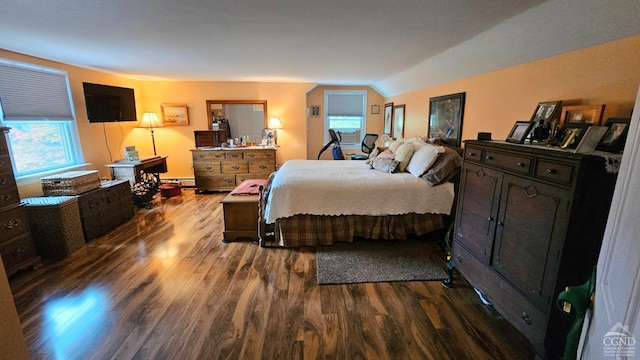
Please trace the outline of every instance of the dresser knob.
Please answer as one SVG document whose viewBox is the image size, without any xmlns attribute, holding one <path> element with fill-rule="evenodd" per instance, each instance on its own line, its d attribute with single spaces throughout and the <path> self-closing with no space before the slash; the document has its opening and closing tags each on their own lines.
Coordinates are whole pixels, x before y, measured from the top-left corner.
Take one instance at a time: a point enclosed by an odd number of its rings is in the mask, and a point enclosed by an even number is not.
<svg viewBox="0 0 640 360">
<path fill-rule="evenodd" d="M 504 223 L 499 221 L 497 223 L 498 226 L 504 226 Z"/>
<path fill-rule="evenodd" d="M 27 248 L 27 247 L 23 245 L 24 246 L 19 246 L 10 251 L 11 254 L 14 255 L 19 256 L 26 252 Z"/>
<path fill-rule="evenodd" d="M 225 183 L 231 183 L 232 181 L 232 180 L 227 178 L 227 179 L 224 180 Z"/>
<path fill-rule="evenodd" d="M 266 169 L 267 168 L 266 165 L 261 165 L 258 167 L 262 170 Z"/>
<path fill-rule="evenodd" d="M 523 167 L 526 165 L 524 163 L 518 162 L 517 165 L 519 167 Z"/>
<path fill-rule="evenodd" d="M 10 200 L 11 199 L 11 195 L 7 194 L 4 194 L 0 195 L 0 202 L 5 202 Z"/>
<path fill-rule="evenodd" d="M 558 172 L 556 171 L 558 170 L 549 168 L 545 170 L 547 171 L 546 172 L 550 174 L 555 174 Z"/>
<path fill-rule="evenodd" d="M 12 229 L 18 226 L 21 222 L 19 219 L 10 219 L 9 221 L 2 225 L 2 228 L 7 229 Z"/>
<path fill-rule="evenodd" d="M 486 156 L 486 158 L 484 159 L 491 161 L 489 160 L 493 160 L 493 157 L 491 156 Z"/>
<path fill-rule="evenodd" d="M 527 313 L 523 312 L 521 316 L 521 319 L 525 324 L 530 325 L 532 324 L 532 319 Z"/>
<path fill-rule="evenodd" d="M 460 255 L 458 255 L 457 258 L 458 262 L 461 263 L 463 262 L 463 257 Z"/>
<path fill-rule="evenodd" d="M 248 157 L 252 158 L 255 157 L 255 154 L 247 154 L 247 158 Z"/>
<path fill-rule="evenodd" d="M 235 165 L 233 166 L 232 167 L 233 170 L 238 170 L 240 167 L 236 165 Z"/>
</svg>

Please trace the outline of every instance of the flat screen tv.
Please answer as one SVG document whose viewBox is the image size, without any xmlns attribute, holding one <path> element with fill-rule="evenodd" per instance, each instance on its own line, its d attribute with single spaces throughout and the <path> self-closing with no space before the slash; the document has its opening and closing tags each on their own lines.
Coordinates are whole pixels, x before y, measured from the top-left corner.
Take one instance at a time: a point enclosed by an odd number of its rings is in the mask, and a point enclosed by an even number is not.
<svg viewBox="0 0 640 360">
<path fill-rule="evenodd" d="M 89 83 L 83 82 L 84 95 L 89 123 L 132 121 L 137 121 L 136 115 L 135 98 L 133 89 L 113 86 Z"/>
</svg>

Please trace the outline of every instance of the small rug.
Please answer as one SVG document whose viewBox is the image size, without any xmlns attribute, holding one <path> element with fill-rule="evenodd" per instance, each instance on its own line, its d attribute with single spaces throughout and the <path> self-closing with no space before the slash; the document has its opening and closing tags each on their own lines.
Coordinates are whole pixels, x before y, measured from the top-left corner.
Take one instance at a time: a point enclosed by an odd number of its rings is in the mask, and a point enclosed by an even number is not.
<svg viewBox="0 0 640 360">
<path fill-rule="evenodd" d="M 430 257 L 435 255 L 433 246 L 428 245 L 426 241 L 412 240 L 397 240 L 385 241 L 364 240 L 351 243 L 340 242 L 330 246 L 318 246 L 317 251 L 317 283 L 321 285 L 326 284 L 337 284 L 400 281 L 417 281 L 440 280 L 447 278 L 447 274 L 443 268 L 432 261 Z"/>
</svg>

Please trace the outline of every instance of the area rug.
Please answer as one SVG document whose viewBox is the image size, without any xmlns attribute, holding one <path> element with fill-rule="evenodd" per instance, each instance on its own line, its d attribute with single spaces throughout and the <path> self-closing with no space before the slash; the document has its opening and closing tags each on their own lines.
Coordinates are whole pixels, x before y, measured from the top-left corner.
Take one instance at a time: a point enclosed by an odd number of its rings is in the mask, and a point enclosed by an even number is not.
<svg viewBox="0 0 640 360">
<path fill-rule="evenodd" d="M 434 252 L 434 248 L 424 241 L 412 240 L 379 241 L 363 240 L 350 243 L 336 243 L 330 246 L 318 246 L 317 251 L 317 283 L 321 285 L 326 284 L 338 284 L 399 281 L 417 281 L 440 280 L 447 278 L 447 274 L 442 267 L 436 264 L 431 260 L 431 256 L 437 256 Z"/>
</svg>

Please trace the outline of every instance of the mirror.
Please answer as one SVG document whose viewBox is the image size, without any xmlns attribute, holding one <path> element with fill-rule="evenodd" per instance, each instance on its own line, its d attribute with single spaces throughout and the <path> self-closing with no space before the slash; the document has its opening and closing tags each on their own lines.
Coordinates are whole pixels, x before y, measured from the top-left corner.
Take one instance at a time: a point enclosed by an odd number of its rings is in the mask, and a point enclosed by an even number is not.
<svg viewBox="0 0 640 360">
<path fill-rule="evenodd" d="M 267 102 L 264 100 L 207 100 L 208 118 L 208 128 L 212 130 L 214 121 L 226 120 L 230 131 L 230 138 L 236 138 L 246 136 L 249 142 L 259 143 L 262 139 L 262 131 L 267 125 Z"/>
</svg>

